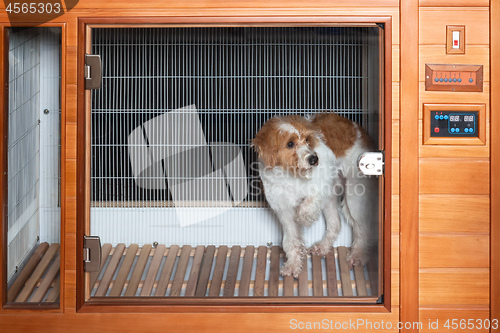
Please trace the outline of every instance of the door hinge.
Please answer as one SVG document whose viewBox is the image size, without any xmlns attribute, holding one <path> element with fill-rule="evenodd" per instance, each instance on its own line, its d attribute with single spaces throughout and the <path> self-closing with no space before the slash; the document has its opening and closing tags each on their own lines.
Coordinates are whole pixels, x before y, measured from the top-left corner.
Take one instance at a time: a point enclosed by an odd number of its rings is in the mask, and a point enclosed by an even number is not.
<svg viewBox="0 0 500 333">
<path fill-rule="evenodd" d="M 97 272 L 100 270 L 101 262 L 101 247 L 100 238 L 97 236 L 84 236 L 84 247 L 83 252 L 84 270 L 87 272 Z"/>
<path fill-rule="evenodd" d="M 102 74 L 101 59 L 99 55 L 85 54 L 85 66 L 84 70 L 85 82 L 85 89 L 101 89 Z"/>
<path fill-rule="evenodd" d="M 363 174 L 368 176 L 372 175 L 376 176 L 384 174 L 384 154 L 383 150 L 378 152 L 366 152 L 361 154 L 358 159 L 358 168 Z"/>
</svg>

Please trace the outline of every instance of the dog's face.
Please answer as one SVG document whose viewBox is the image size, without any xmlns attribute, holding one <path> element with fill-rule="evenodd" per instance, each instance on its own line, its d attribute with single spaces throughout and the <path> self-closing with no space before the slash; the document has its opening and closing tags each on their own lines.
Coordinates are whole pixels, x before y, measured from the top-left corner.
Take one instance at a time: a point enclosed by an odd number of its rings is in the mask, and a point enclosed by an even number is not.
<svg viewBox="0 0 500 333">
<path fill-rule="evenodd" d="M 266 122 L 252 141 L 252 145 L 256 151 L 259 157 L 266 167 L 273 168 L 277 166 L 298 176 L 306 177 L 309 171 L 320 163 L 317 155 L 315 149 L 320 142 L 321 135 L 307 119 L 297 116 L 289 116 L 287 117 L 275 117 Z"/>
</svg>

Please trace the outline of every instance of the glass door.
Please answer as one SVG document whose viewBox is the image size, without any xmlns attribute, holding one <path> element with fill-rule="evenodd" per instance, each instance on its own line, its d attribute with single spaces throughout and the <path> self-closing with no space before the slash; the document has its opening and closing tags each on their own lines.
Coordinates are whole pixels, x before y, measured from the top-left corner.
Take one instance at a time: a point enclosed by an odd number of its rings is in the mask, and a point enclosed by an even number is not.
<svg viewBox="0 0 500 333">
<path fill-rule="evenodd" d="M 100 264 L 87 275 L 87 300 L 161 299 L 168 303 L 195 299 L 201 302 L 257 302 L 261 300 L 292 303 L 307 299 L 326 303 L 380 303 L 383 247 L 384 176 L 362 176 L 355 165 L 348 171 L 365 180 L 361 187 L 351 188 L 344 184 L 345 191 L 367 191 L 364 217 L 368 226 L 364 261 L 353 267 L 349 264 L 353 233 L 347 216 L 342 215 L 340 232 L 326 255 L 303 255 L 304 267 L 299 277 L 281 276 L 280 269 L 287 259 L 282 247 L 283 234 L 279 217 L 268 205 L 259 173 L 257 156 L 250 142 L 266 121 L 276 116 L 311 116 L 331 111 L 346 119 L 370 140 L 373 153 L 384 149 L 384 55 L 384 28 L 373 23 L 362 26 L 258 26 L 232 27 L 210 26 L 107 27 L 93 26 L 89 31 L 88 53 L 98 58 L 96 66 L 87 72 L 101 72 L 100 87 L 89 92 L 90 101 L 87 106 L 88 200 L 86 210 L 89 216 L 88 235 L 100 239 Z M 310 247 L 326 233 L 325 220 L 322 214 L 316 223 L 303 230 L 306 246 Z M 379 155 L 381 175 L 383 154 Z"/>
<path fill-rule="evenodd" d="M 3 144 L 6 155 L 6 186 L 4 190 L 7 197 L 4 214 L 4 250 L 6 254 L 7 303 L 17 305 L 59 305 L 60 279 L 61 191 L 61 159 L 61 105 L 60 101 L 61 79 L 61 28 L 8 28 L 4 37 L 8 39 L 8 61 L 7 108 L 4 112 L 6 138 Z"/>
</svg>

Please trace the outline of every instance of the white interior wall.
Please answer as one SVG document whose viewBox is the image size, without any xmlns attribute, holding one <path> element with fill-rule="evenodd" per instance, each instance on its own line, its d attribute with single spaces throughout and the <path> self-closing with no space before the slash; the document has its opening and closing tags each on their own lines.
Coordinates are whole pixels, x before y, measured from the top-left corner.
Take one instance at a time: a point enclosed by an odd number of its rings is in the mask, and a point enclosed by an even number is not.
<svg viewBox="0 0 500 333">
<path fill-rule="evenodd" d="M 282 239 L 282 231 L 276 215 L 268 208 L 233 208 L 229 209 L 205 208 L 91 208 L 91 235 L 98 235 L 101 239 L 101 243 L 110 243 L 115 246 L 119 243 L 144 245 L 155 243 L 171 245 L 189 245 L 193 246 L 202 245 L 225 245 L 229 246 L 238 245 L 244 246 L 251 245 L 258 246 L 281 245 Z M 305 241 L 308 246 L 321 239 L 325 229 L 324 219 L 322 218 L 310 228 L 304 230 Z M 333 246 L 351 246 L 351 228 L 343 221 L 340 235 Z M 192 215 L 192 219 L 200 222 L 186 226 L 181 226 L 177 216 L 179 212 Z M 206 220 L 202 220 L 202 216 L 215 216 Z"/>
<path fill-rule="evenodd" d="M 40 197 L 39 202 L 40 242 L 59 243 L 60 239 L 61 212 L 60 207 L 60 100 L 61 35 L 60 28 L 45 28 L 41 30 L 40 55 L 40 106 L 39 110 L 40 128 Z"/>
</svg>

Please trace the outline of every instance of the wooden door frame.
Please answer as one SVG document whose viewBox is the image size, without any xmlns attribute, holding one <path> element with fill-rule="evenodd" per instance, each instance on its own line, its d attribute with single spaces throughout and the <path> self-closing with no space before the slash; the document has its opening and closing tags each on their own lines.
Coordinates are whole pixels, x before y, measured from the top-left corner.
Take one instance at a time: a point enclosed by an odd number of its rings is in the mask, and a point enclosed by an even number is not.
<svg viewBox="0 0 500 333">
<path fill-rule="evenodd" d="M 384 34 L 385 41 L 383 53 L 384 74 L 383 98 L 385 103 L 383 113 L 384 117 L 383 124 L 385 131 L 384 143 L 386 155 L 392 157 L 392 31 L 393 17 L 388 15 L 374 16 L 283 16 L 261 17 L 153 17 L 141 18 L 119 17 L 79 18 L 78 29 L 79 50 L 78 55 L 78 93 L 77 176 L 77 241 L 76 258 L 83 258 L 83 236 L 89 233 L 90 186 L 89 165 L 89 129 L 90 113 L 87 106 L 90 94 L 84 88 L 84 53 L 90 48 L 88 35 L 92 27 L 161 26 L 187 24 L 195 26 L 217 25 L 221 26 L 236 25 L 272 25 L 279 26 L 345 24 L 374 24 L 383 23 L 385 27 Z M 219 302 L 177 302 L 144 302 L 137 298 L 129 302 L 116 302 L 87 301 L 85 293 L 86 287 L 82 260 L 77 261 L 76 306 L 77 312 L 166 312 L 218 312 L 222 310 L 228 312 L 323 312 L 327 310 L 333 312 L 362 312 L 387 313 L 391 311 L 391 205 L 391 167 L 390 162 L 386 164 L 384 203 L 385 216 L 383 232 L 383 287 L 384 303 L 379 305 L 340 304 L 333 306 L 327 302 L 308 303 L 304 302 L 291 303 L 273 302 L 268 305 L 250 302 L 230 302 L 236 304 L 216 304 Z"/>
<path fill-rule="evenodd" d="M 0 80 L 1 84 L 0 95 L 3 103 L 0 107 L 2 114 L 0 118 L 0 169 L 1 173 L 0 180 L 0 299 L 0 312 L 11 311 L 25 311 L 42 310 L 56 312 L 61 312 L 64 307 L 65 255 L 65 241 L 66 237 L 65 230 L 65 212 L 66 203 L 65 199 L 66 169 L 66 96 L 66 41 L 67 27 L 66 23 L 54 22 L 43 23 L 33 22 L 26 23 L 20 22 L 0 23 Z M 7 241 L 8 237 L 7 222 L 7 205 L 8 201 L 7 192 L 8 179 L 7 170 L 8 110 L 9 54 L 8 29 L 13 27 L 42 28 L 61 28 L 60 99 L 60 163 L 60 192 L 61 198 L 60 206 L 61 210 L 60 215 L 60 262 L 59 275 L 60 292 L 59 305 L 49 304 L 45 305 L 24 303 L 18 304 L 13 303 L 7 304 Z"/>
<path fill-rule="evenodd" d="M 500 2 L 496 0 L 490 0 L 490 127 L 490 216 L 490 319 L 495 319 L 500 320 L 500 233 L 500 113 L 500 96 L 498 93 L 500 90 Z M 491 329 L 491 332 L 499 332 L 500 329 L 495 330 Z"/>
<path fill-rule="evenodd" d="M 400 232 L 400 251 L 399 255 L 400 269 L 400 322 L 405 323 L 419 322 L 419 209 L 418 205 L 419 191 L 419 56 L 419 0 L 400 0 L 400 146 L 405 148 L 400 150 Z M 418 328 L 402 329 L 401 332 L 418 332 Z"/>
</svg>

